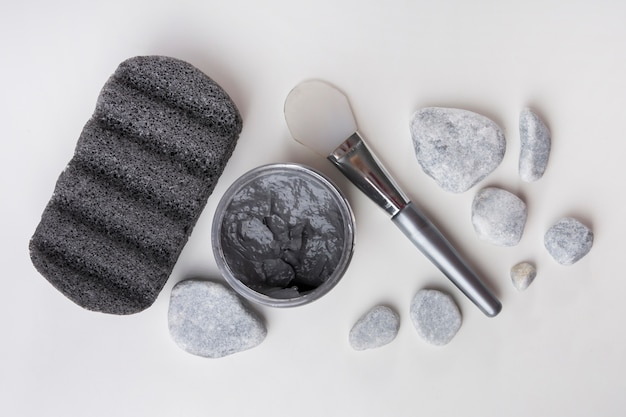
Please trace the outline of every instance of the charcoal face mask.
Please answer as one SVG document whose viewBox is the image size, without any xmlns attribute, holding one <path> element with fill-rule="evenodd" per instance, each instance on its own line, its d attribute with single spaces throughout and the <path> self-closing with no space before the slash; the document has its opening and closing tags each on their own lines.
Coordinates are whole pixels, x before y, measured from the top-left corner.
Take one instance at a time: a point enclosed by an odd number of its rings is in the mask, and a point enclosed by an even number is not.
<svg viewBox="0 0 626 417">
<path fill-rule="evenodd" d="M 225 260 L 240 281 L 253 290 L 275 298 L 292 298 L 316 289 L 328 279 L 340 263 L 344 248 L 344 222 L 335 198 L 327 188 L 296 173 L 275 173 L 262 176 L 248 183 L 233 195 L 225 211 L 222 222 L 221 244 Z"/>
</svg>

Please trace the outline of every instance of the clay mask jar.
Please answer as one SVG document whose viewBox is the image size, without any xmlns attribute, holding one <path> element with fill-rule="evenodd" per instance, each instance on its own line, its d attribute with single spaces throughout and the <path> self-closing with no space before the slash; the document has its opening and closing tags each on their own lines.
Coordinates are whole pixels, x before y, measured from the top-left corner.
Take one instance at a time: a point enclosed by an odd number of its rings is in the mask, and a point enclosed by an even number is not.
<svg viewBox="0 0 626 417">
<path fill-rule="evenodd" d="M 337 284 L 347 268 L 352 256 L 354 241 L 354 217 L 346 199 L 334 184 L 319 172 L 300 164 L 272 164 L 253 169 L 235 181 L 226 192 L 217 207 L 212 228 L 212 245 L 217 264 L 228 283 L 241 295 L 254 302 L 276 307 L 289 307 L 309 303 L 324 295 Z"/>
</svg>

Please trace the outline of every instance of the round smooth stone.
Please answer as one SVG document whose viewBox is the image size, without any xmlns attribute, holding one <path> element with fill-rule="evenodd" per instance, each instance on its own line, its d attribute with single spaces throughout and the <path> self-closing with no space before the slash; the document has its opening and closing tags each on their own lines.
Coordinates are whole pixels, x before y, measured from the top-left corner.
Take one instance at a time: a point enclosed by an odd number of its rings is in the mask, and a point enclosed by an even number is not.
<svg viewBox="0 0 626 417">
<path fill-rule="evenodd" d="M 461 193 L 467 190 L 483 179 L 499 166 L 504 156 L 506 148 L 506 140 L 500 127 L 494 122 L 485 116 L 466 110 L 450 108 L 431 107 L 422 109 L 414 113 L 411 119 L 410 128 L 414 147 L 417 159 L 424 172 L 432 178 L 444 190 L 455 193 Z"/>
<path fill-rule="evenodd" d="M 536 277 L 537 273 L 535 266 L 527 262 L 522 262 L 515 265 L 511 268 L 510 275 L 512 282 L 514 286 L 517 290 L 522 291 L 526 290 Z"/>
<path fill-rule="evenodd" d="M 556 222 L 552 227 L 550 227 L 544 236 L 544 244 L 549 253 L 559 264 L 566 265 L 571 265 L 577 262 L 587 254 L 591 249 L 593 245 L 594 236 L 592 231 L 586 226 L 576 219 L 571 217 L 565 217 Z"/>
<path fill-rule="evenodd" d="M 360 318 L 354 325 L 350 331 L 349 336 L 349 342 L 352 348 L 356 350 L 362 350 L 378 348 L 387 344 L 394 340 L 398 333 L 400 322 L 398 314 L 389 307 L 379 305 L 372 308 Z"/>
<path fill-rule="evenodd" d="M 547 127 L 537 114 L 528 108 L 521 111 L 519 120 L 520 144 L 519 174 L 521 179 L 526 182 L 532 182 L 542 178 L 548 163 L 551 147 L 551 134 Z"/>
<path fill-rule="evenodd" d="M 422 289 L 415 294 L 410 307 L 410 314 L 413 324 L 421 338 L 430 344 L 440 346 L 448 344 L 454 337 L 460 328 L 462 323 L 462 319 L 461 312 L 451 296 L 438 290 L 426 289 Z"/>
<path fill-rule="evenodd" d="M 488 187 L 479 191 L 473 200 L 471 217 L 475 232 L 479 238 L 498 246 L 513 246 L 517 245 L 522 237 L 527 217 L 527 208 L 525 203 L 517 196 L 503 189 L 495 187 Z"/>
<path fill-rule="evenodd" d="M 179 347 L 191 354 L 212 358 L 217 358 L 229 355 L 255 347 L 265 339 L 267 331 L 265 325 L 257 315 L 246 307 L 236 293 L 231 289 L 217 282 L 198 280 L 184 280 L 175 285 L 171 293 L 168 317 L 168 322 L 170 334 Z"/>
</svg>

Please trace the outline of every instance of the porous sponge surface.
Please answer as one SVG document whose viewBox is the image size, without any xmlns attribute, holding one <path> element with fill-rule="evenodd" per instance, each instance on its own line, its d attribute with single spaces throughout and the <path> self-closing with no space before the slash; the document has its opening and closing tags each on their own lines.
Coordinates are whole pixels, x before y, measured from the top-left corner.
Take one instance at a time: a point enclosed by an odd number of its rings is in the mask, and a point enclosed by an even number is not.
<svg viewBox="0 0 626 417">
<path fill-rule="evenodd" d="M 242 128 L 242 119 L 235 105 L 225 91 L 209 77 L 190 64 L 174 58 L 162 56 L 140 56 L 123 61 L 102 89 L 93 115 L 84 127 L 71 160 L 57 181 L 53 195 L 30 242 L 30 255 L 36 269 L 65 296 L 86 309 L 114 314 L 132 314 L 143 310 L 152 304 L 165 284 L 192 230 L 233 151 Z"/>
</svg>

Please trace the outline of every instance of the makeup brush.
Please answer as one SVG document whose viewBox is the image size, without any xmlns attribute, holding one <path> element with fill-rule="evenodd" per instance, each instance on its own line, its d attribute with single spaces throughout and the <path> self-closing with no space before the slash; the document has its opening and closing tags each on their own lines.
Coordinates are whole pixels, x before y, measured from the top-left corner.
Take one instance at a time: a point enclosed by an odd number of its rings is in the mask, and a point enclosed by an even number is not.
<svg viewBox="0 0 626 417">
<path fill-rule="evenodd" d="M 310 80 L 297 85 L 287 96 L 284 109 L 287 125 L 294 139 L 332 162 L 352 183 L 389 214 L 392 220 L 425 256 L 432 262 L 486 315 L 492 317 L 498 314 L 502 307 L 500 302 L 463 260 L 459 254 L 433 224 L 405 195 L 375 157 L 357 131 L 357 126 L 348 99 L 342 92 L 326 82 L 318 80 Z"/>
</svg>

